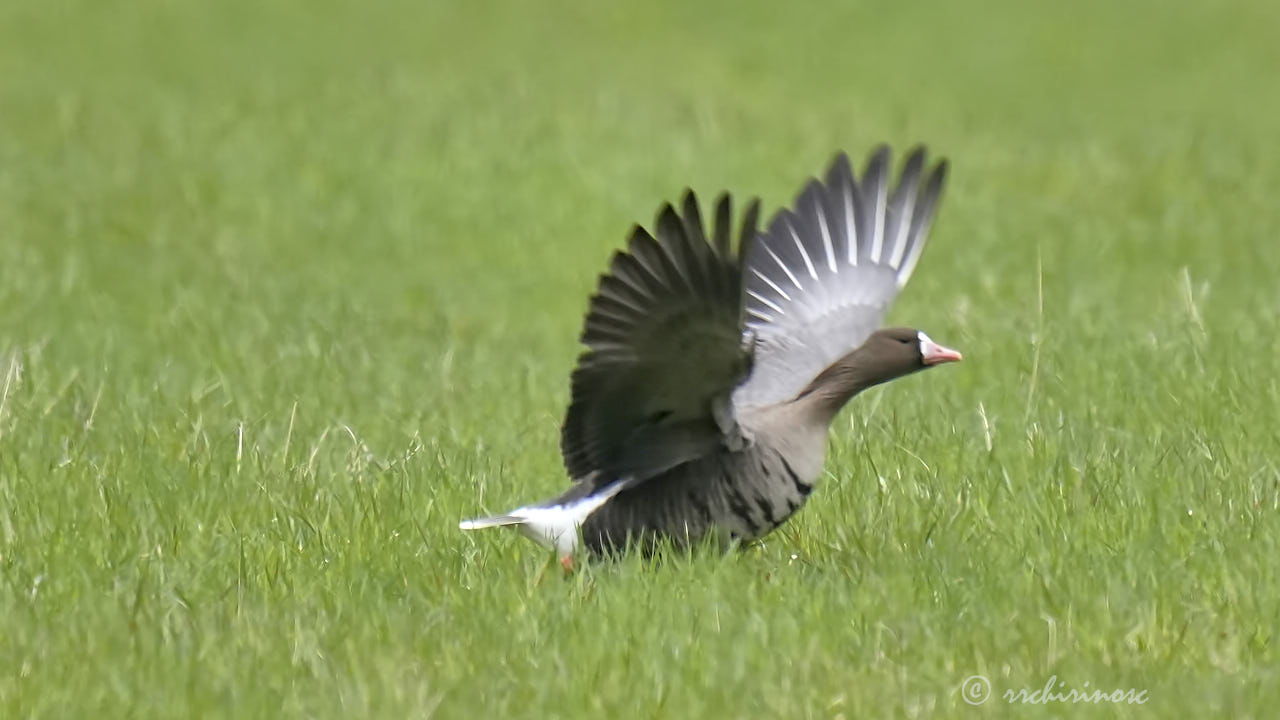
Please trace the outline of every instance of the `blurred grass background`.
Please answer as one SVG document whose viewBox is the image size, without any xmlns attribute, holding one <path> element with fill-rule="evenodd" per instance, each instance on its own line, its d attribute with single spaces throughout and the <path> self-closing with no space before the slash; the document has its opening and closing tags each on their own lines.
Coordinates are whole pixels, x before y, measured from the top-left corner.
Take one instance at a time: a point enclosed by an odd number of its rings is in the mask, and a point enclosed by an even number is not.
<svg viewBox="0 0 1280 720">
<path fill-rule="evenodd" d="M 1279 697 L 1275 632 L 1280 483 L 1276 364 L 1280 287 L 1277 5 L 1271 2 L 678 4 L 226 2 L 17 2 L 0 6 L 0 708 L 4 717 L 761 717 L 1134 714 L 1266 717 Z M 965 350 L 967 363 L 870 392 L 834 431 L 828 479 L 812 504 L 759 548 L 725 558 L 696 555 L 655 566 L 635 558 L 560 579 L 535 547 L 510 535 L 461 536 L 456 520 L 554 493 L 564 484 L 556 438 L 585 299 L 613 247 L 683 187 L 757 195 L 778 206 L 841 147 L 859 156 L 877 142 L 927 143 L 954 166 L 932 245 L 892 317 Z M 1068 686 L 1148 688 L 1143 707 L 1007 706 L 1003 690 L 1041 687 L 1055 674 Z M 988 675 L 998 696 L 974 709 L 957 692 L 968 675 Z"/>
</svg>

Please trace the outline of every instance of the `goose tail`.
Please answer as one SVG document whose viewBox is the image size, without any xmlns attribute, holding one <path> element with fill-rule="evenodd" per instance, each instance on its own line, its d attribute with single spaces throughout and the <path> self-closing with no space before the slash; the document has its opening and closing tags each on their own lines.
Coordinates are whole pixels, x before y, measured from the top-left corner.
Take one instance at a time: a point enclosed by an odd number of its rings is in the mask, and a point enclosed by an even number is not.
<svg viewBox="0 0 1280 720">
<path fill-rule="evenodd" d="M 495 527 L 519 525 L 527 522 L 527 518 L 509 514 L 495 516 L 485 517 L 464 520 L 459 523 L 459 529 L 465 531 L 471 531 Z"/>
<path fill-rule="evenodd" d="M 506 526 L 515 528 L 522 534 L 540 544 L 566 554 L 574 552 L 579 543 L 579 529 L 591 514 L 616 495 L 636 482 L 633 477 L 625 477 L 597 490 L 593 493 L 564 501 L 557 499 L 544 504 L 521 507 L 504 514 L 467 520 L 459 522 L 459 529 L 467 531 Z M 571 490 L 566 496 L 572 496 L 576 493 Z"/>
</svg>

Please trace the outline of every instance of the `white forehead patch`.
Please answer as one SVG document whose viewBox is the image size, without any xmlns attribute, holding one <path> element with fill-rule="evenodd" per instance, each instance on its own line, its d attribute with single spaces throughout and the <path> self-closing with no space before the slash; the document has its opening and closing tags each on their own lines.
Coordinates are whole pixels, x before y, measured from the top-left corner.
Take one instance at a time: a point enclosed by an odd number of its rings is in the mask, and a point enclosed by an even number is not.
<svg viewBox="0 0 1280 720">
<path fill-rule="evenodd" d="M 931 345 L 936 345 L 927 334 L 922 331 L 918 331 L 917 333 L 920 344 L 922 348 Z"/>
</svg>

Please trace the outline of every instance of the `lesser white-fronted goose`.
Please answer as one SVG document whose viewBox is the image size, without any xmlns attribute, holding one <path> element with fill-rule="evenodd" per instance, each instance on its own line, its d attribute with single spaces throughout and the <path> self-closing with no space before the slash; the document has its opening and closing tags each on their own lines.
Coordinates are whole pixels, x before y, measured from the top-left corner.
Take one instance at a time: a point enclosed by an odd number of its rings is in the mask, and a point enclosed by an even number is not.
<svg viewBox="0 0 1280 720">
<path fill-rule="evenodd" d="M 763 232 L 757 232 L 758 202 L 750 202 L 739 225 L 737 251 L 733 248 L 733 212 L 728 194 L 718 198 L 708 239 L 695 194 L 686 191 L 680 210 L 664 204 L 657 216 L 654 233 L 634 227 L 627 250 L 616 253 L 590 304 L 581 339 L 587 348 L 572 375 L 572 399 L 562 428 L 562 454 L 573 485 L 560 496 L 497 516 L 461 522 L 462 530 L 509 526 L 556 550 L 567 563 L 580 545 L 597 554 L 666 536 L 681 545 L 713 534 L 733 539 L 756 539 L 779 527 L 804 504 L 820 474 L 831 420 L 850 398 L 866 388 L 936 365 L 961 360 L 960 353 L 935 343 L 924 332 L 903 328 L 879 329 L 886 310 L 911 275 L 924 247 L 947 174 L 945 159 L 927 169 L 923 147 L 909 153 L 896 184 L 891 183 L 889 149 L 882 146 L 871 154 L 859 179 L 845 154 L 836 156 L 824 181 L 810 180 L 790 209 L 779 210 Z"/>
</svg>

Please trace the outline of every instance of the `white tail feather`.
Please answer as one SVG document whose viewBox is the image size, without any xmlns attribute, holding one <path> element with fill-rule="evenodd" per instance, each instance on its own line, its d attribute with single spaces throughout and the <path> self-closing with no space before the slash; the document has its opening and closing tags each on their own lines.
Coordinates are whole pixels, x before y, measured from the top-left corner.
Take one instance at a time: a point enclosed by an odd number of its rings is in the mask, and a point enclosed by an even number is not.
<svg viewBox="0 0 1280 720">
<path fill-rule="evenodd" d="M 578 529 L 593 512 L 618 493 L 630 486 L 633 481 L 630 477 L 615 482 L 591 495 L 566 504 L 543 506 L 528 506 L 515 509 L 504 515 L 466 520 L 459 523 L 459 529 L 467 531 L 506 526 L 515 528 L 531 539 L 562 554 L 572 554 L 579 543 Z"/>
<path fill-rule="evenodd" d="M 503 515 L 465 520 L 460 522 L 459 527 L 461 530 L 470 531 L 494 527 L 517 525 L 525 522 L 524 518 L 519 517 L 512 515 Z"/>
</svg>

